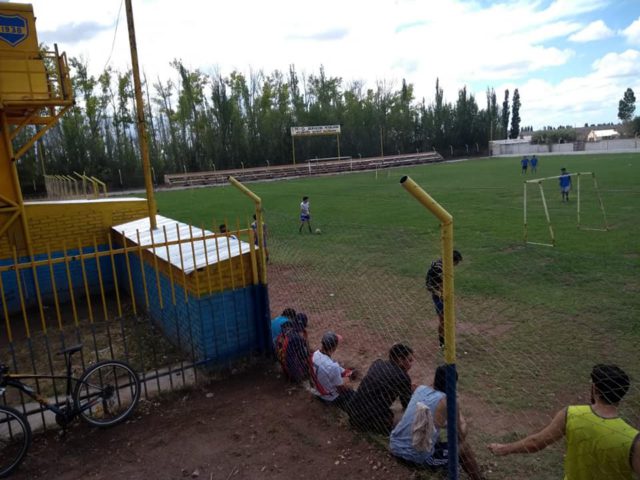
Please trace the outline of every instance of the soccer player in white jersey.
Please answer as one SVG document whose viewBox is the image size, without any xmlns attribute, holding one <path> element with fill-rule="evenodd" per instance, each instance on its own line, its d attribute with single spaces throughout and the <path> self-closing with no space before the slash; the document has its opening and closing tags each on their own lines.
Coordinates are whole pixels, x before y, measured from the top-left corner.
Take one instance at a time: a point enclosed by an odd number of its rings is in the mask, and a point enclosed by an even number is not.
<svg viewBox="0 0 640 480">
<path fill-rule="evenodd" d="M 311 217 L 310 212 L 309 196 L 304 196 L 300 205 L 300 220 L 301 224 L 299 228 L 299 233 L 301 233 L 304 226 L 306 222 L 310 234 L 314 232 L 313 231 L 310 222 Z"/>
</svg>

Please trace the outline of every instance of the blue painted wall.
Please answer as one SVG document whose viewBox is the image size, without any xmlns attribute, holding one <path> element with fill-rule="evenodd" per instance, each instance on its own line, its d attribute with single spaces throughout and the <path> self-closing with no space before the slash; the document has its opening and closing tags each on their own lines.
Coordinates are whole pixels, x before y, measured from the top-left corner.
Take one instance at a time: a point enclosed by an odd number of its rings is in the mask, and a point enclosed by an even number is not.
<svg viewBox="0 0 640 480">
<path fill-rule="evenodd" d="M 139 256 L 131 252 L 129 259 L 135 300 L 139 311 L 147 310 L 153 321 L 159 326 L 170 341 L 196 361 L 201 361 L 216 365 L 222 365 L 234 359 L 245 357 L 255 352 L 267 352 L 271 347 L 269 327 L 268 297 L 264 286 L 250 286 L 216 293 L 199 298 L 189 293 L 185 296 L 184 288 L 174 283 L 176 303 L 172 303 L 170 279 L 158 271 L 159 280 L 152 265 L 144 264 L 142 269 Z M 79 248 L 67 252 L 69 263 L 69 276 L 64 262 L 53 265 L 53 275 L 60 305 L 70 301 L 72 288 L 76 301 L 84 298 L 85 292 L 81 261 L 70 258 L 80 253 Z M 115 255 L 115 278 L 109 255 L 101 258 L 99 264 L 105 293 L 113 292 L 117 281 L 119 289 L 127 295 L 131 293 L 124 254 Z M 4 296 L 10 314 L 21 312 L 21 307 L 16 274 L 15 270 L 2 273 Z M 48 264 L 36 268 L 36 275 L 44 306 L 54 302 L 52 275 Z M 20 279 L 26 308 L 38 306 L 33 270 L 20 270 Z M 98 262 L 94 259 L 85 259 L 84 267 L 91 297 L 97 301 L 100 296 Z M 0 265 L 13 265 L 13 259 L 0 260 Z M 146 278 L 148 300 L 144 295 L 143 271 Z M 94 247 L 82 248 L 82 253 L 94 253 Z M 52 258 L 64 257 L 63 252 L 54 252 Z M 38 255 L 35 260 L 47 260 L 47 255 Z M 102 245 L 97 248 L 103 252 L 108 249 L 108 245 Z"/>
<path fill-rule="evenodd" d="M 146 263 L 140 268 L 140 258 L 134 254 L 129 254 L 129 258 L 134 294 L 138 307 L 146 308 L 147 302 L 149 315 L 162 330 L 170 341 L 197 361 L 204 361 L 213 365 L 223 364 L 233 359 L 245 357 L 252 353 L 265 351 L 266 328 L 269 316 L 265 312 L 263 294 L 264 287 L 252 286 L 219 292 L 199 298 L 189 293 L 185 296 L 184 288 L 174 283 L 176 303 L 172 304 L 171 280 L 160 271 L 157 279 L 155 269 Z M 128 276 L 124 256 L 118 263 L 118 284 L 129 292 Z M 143 271 L 148 293 L 148 299 L 144 295 Z"/>
<path fill-rule="evenodd" d="M 70 259 L 78 254 L 82 251 L 77 248 L 66 251 L 69 258 L 69 275 L 67 275 L 67 268 L 64 262 L 53 264 L 53 276 L 60 304 L 70 302 L 70 293 L 72 288 L 76 299 L 84 296 L 85 290 L 83 278 L 81 259 Z M 10 315 L 21 311 L 21 307 L 16 270 L 2 272 L 2 284 L 4 291 L 5 300 Z M 44 305 L 52 304 L 54 300 L 51 270 L 48 264 L 35 268 L 35 273 Z M 33 269 L 21 269 L 19 274 L 25 306 L 28 308 L 37 306 L 37 297 Z M 84 266 L 90 295 L 99 298 L 100 293 L 99 286 L 98 263 L 95 259 L 84 259 Z M 113 291 L 115 286 L 112 266 L 109 256 L 99 258 L 99 262 L 105 293 Z M 0 259 L 0 266 L 13 265 L 14 259 Z M 45 254 L 39 254 L 34 256 L 36 261 L 46 261 L 49 257 Z M 52 259 L 64 258 L 64 252 L 58 251 L 51 254 Z M 83 247 L 82 252 L 86 254 L 95 252 L 94 247 Z M 99 245 L 97 251 L 108 251 L 108 245 Z M 29 262 L 29 257 L 22 257 L 18 259 L 18 263 Z"/>
</svg>

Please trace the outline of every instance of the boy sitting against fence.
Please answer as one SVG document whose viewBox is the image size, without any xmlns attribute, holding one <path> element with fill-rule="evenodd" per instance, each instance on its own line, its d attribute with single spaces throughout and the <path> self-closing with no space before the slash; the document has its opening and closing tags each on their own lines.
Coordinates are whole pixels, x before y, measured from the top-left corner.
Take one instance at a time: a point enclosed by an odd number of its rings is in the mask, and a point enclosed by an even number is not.
<svg viewBox="0 0 640 480">
<path fill-rule="evenodd" d="M 286 378 L 293 382 L 299 383 L 308 378 L 309 374 L 311 360 L 309 347 L 307 340 L 306 329 L 308 321 L 307 315 L 303 313 L 298 313 L 293 321 L 285 322 L 282 326 L 282 330 L 276 339 L 275 346 L 276 355 Z"/>
</svg>

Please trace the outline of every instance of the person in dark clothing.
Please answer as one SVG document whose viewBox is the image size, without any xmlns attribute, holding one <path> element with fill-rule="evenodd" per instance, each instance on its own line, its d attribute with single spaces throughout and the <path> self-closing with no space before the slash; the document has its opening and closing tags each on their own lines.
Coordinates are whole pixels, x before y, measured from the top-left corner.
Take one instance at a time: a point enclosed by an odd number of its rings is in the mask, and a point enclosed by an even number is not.
<svg viewBox="0 0 640 480">
<path fill-rule="evenodd" d="M 412 384 L 408 372 L 413 362 L 413 351 L 408 345 L 398 343 L 392 346 L 389 352 L 389 361 L 378 359 L 371 366 L 360 384 L 354 397 L 351 401 L 347 410 L 350 416 L 351 425 L 359 430 L 388 435 L 393 427 L 393 413 L 390 408 L 394 401 L 399 398 L 403 409 L 407 406 L 412 394 Z"/>
<path fill-rule="evenodd" d="M 298 313 L 292 322 L 288 322 L 283 325 L 282 331 L 276 340 L 276 354 L 281 365 L 283 372 L 288 379 L 297 383 L 301 382 L 309 377 L 310 359 L 310 352 L 307 339 L 306 329 L 308 322 L 308 318 L 306 314 L 302 313 Z"/>
<path fill-rule="evenodd" d="M 426 287 L 432 297 L 432 300 L 439 320 L 438 329 L 439 344 L 442 349 L 444 346 L 444 309 L 443 294 L 442 290 L 443 286 L 443 268 L 442 259 L 437 259 L 431 263 L 430 267 L 427 272 L 425 280 Z M 460 252 L 454 249 L 453 254 L 453 265 L 456 266 L 462 261 L 462 256 Z"/>
</svg>

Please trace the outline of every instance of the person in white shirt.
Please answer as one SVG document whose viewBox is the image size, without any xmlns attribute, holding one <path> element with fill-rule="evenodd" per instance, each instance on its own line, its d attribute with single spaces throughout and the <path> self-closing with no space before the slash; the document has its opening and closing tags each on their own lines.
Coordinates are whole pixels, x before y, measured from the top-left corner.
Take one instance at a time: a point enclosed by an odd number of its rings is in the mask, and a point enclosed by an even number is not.
<svg viewBox="0 0 640 480">
<path fill-rule="evenodd" d="M 301 233 L 304 226 L 305 222 L 309 230 L 309 233 L 313 233 L 310 221 L 311 217 L 310 212 L 309 196 L 304 196 L 300 205 L 300 220 L 301 224 L 299 228 L 299 233 Z"/>
<path fill-rule="evenodd" d="M 329 331 L 324 334 L 321 341 L 321 346 L 320 350 L 315 351 L 312 358 L 313 370 L 311 377 L 316 389 L 319 398 L 340 408 L 346 410 L 349 403 L 356 392 L 348 385 L 350 380 L 354 380 L 356 375 L 355 371 L 344 368 L 331 358 L 332 354 L 337 350 L 338 345 L 342 338 L 334 332 Z"/>
</svg>

